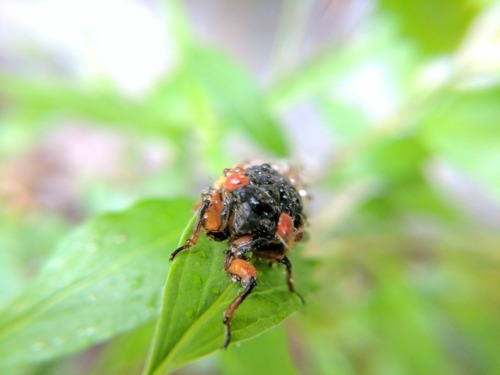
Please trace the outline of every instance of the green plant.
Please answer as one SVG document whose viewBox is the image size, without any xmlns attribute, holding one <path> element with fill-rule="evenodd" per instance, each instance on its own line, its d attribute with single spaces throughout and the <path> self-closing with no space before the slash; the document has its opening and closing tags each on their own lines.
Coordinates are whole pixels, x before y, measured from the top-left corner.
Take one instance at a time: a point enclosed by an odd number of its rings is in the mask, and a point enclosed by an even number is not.
<svg viewBox="0 0 500 375">
<path fill-rule="evenodd" d="M 255 373 L 273 372 L 278 361 L 284 372 L 326 374 L 500 373 L 498 350 L 500 330 L 498 207 L 500 203 L 499 176 L 500 106 L 498 42 L 493 36 L 498 30 L 498 7 L 493 2 L 440 0 L 432 3 L 381 1 L 362 25 L 360 36 L 315 56 L 262 89 L 240 65 L 217 49 L 203 46 L 190 30 L 189 23 L 177 1 L 164 7 L 177 39 L 179 64 L 140 99 L 127 97 L 109 82 L 78 84 L 56 77 L 25 78 L 0 72 L 1 123 L 0 132 L 2 191 L 0 242 L 0 373 L 25 374 L 137 373 L 166 374 L 213 352 L 220 353 L 192 366 L 192 372 Z M 189 217 L 200 184 L 207 184 L 225 168 L 241 161 L 233 146 L 241 141 L 262 158 L 300 157 L 301 143 L 293 143 L 281 119 L 304 103 L 313 106 L 332 153 L 309 178 L 313 198 L 308 242 L 293 252 L 297 288 L 304 292 L 308 304 L 304 307 L 287 292 L 281 271 L 258 264 L 261 275 L 259 289 L 240 309 L 234 321 L 235 343 L 225 352 L 218 351 L 223 338 L 222 312 L 238 289 L 222 271 L 223 243 L 214 243 L 202 237 L 196 247 L 170 265 L 167 258 L 189 232 Z M 130 180 L 77 180 L 77 212 L 87 220 L 76 227 L 73 216 L 32 204 L 26 208 L 11 196 L 14 179 L 5 168 L 65 122 L 76 117 L 92 129 L 102 128 L 129 143 L 120 160 L 134 176 Z M 163 171 L 143 176 L 137 161 L 142 146 L 151 142 L 172 153 Z M 358 81 L 375 72 L 384 79 L 381 86 L 391 103 L 382 114 L 374 110 Z M 285 39 L 295 5 L 285 1 L 280 35 Z"/>
</svg>

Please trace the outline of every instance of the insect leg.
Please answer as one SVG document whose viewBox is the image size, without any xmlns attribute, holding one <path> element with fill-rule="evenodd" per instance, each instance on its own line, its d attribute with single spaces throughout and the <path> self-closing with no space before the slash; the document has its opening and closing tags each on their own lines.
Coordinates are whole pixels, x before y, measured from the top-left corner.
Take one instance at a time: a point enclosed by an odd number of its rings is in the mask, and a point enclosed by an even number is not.
<svg viewBox="0 0 500 375">
<path fill-rule="evenodd" d="M 231 243 L 231 248 L 225 251 L 224 269 L 227 273 L 231 264 L 234 259 L 241 259 L 248 260 L 252 252 L 261 245 L 262 239 L 258 238 L 254 238 L 249 235 L 238 238 Z"/>
<path fill-rule="evenodd" d="M 250 275 L 245 281 L 240 278 L 239 282 L 245 288 L 232 302 L 224 313 L 223 322 L 225 326 L 225 339 L 222 348 L 226 349 L 229 344 L 231 340 L 231 321 L 236 310 L 250 293 L 257 284 L 256 277 Z M 252 267 L 248 262 L 238 259 L 234 261 L 241 261 L 246 263 Z M 239 278 L 239 276 L 235 275 L 235 276 Z"/>
<path fill-rule="evenodd" d="M 191 247 L 197 242 L 201 229 L 205 213 L 210 204 L 210 200 L 204 200 L 197 214 L 197 216 L 193 230 L 190 236 L 183 246 L 178 247 L 170 256 L 168 260 L 173 261 L 175 257 L 178 253 Z"/>
<path fill-rule="evenodd" d="M 286 266 L 286 280 L 289 291 L 295 293 L 300 299 L 303 304 L 305 304 L 305 301 L 303 297 L 296 291 L 293 284 L 292 265 L 288 258 L 285 255 L 282 259 L 278 260 L 278 262 Z"/>
</svg>

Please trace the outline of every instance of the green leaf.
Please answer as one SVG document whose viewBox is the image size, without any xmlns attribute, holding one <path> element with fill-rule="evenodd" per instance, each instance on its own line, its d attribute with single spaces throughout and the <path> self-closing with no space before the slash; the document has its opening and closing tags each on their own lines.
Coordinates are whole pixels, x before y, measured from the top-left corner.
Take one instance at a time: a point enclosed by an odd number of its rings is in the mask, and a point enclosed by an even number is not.
<svg viewBox="0 0 500 375">
<path fill-rule="evenodd" d="M 85 375 L 98 375 L 105 374 L 109 375 L 114 374 L 116 375 L 121 374 L 139 374 L 146 358 L 148 347 L 154 328 L 154 321 L 151 322 L 136 329 L 119 336 L 107 342 L 100 353 L 99 357 L 92 367 L 85 370 Z M 60 371 L 56 371 L 55 375 L 63 373 Z"/>
<path fill-rule="evenodd" d="M 85 86 L 72 84 L 59 79 L 51 79 L 39 80 L 4 75 L 0 75 L 0 96 L 6 99 L 12 106 L 6 107 L 13 112 L 17 111 L 23 120 L 22 123 L 39 126 L 44 124 L 47 119 L 67 116 L 72 117 L 76 116 L 94 123 L 128 129 L 135 132 L 156 134 L 171 139 L 177 140 L 187 131 L 186 123 L 191 120 L 188 113 L 189 109 L 178 95 L 178 88 L 175 80 L 161 82 L 160 86 L 146 98 L 134 100 L 123 95 L 110 85 L 93 86 L 89 85 Z"/>
<path fill-rule="evenodd" d="M 401 368 L 407 367 L 417 373 L 451 374 L 450 367 L 446 360 L 446 353 L 440 345 L 439 335 L 434 324 L 436 320 L 435 311 L 422 296 L 419 290 L 407 281 L 404 265 L 390 253 L 377 259 L 372 259 L 373 263 L 383 262 L 382 265 L 375 265 L 375 288 L 372 302 L 367 310 L 372 320 L 376 335 L 385 339 L 380 345 L 380 349 L 389 353 L 400 363 Z"/>
<path fill-rule="evenodd" d="M 215 126 L 222 126 L 224 131 L 239 129 L 259 145 L 276 155 L 282 157 L 287 156 L 288 150 L 285 135 L 268 108 L 264 96 L 260 91 L 253 78 L 232 60 L 217 52 L 198 49 L 194 49 L 186 57 L 188 62 L 186 72 L 191 78 L 190 88 L 194 107 L 201 111 L 202 115 L 200 122 L 207 123 L 216 122 Z M 202 108 L 206 105 L 210 108 Z M 215 119 L 211 117 L 215 115 Z"/>
<path fill-rule="evenodd" d="M 387 11 L 394 16 L 398 23 L 403 34 L 410 38 L 421 51 L 426 54 L 439 54 L 452 52 L 460 43 L 470 23 L 473 19 L 478 10 L 478 6 L 467 0 L 437 0 L 431 1 L 411 0 L 407 1 L 389 0 L 381 0 L 380 5 L 381 9 Z"/>
<path fill-rule="evenodd" d="M 150 200 L 136 205 L 127 211 L 105 215 L 89 222 L 63 240 L 31 286 L 0 312 L 0 370 L 24 365 L 29 362 L 51 359 L 86 347 L 138 326 L 154 318 L 158 311 L 159 292 L 169 266 L 168 255 L 175 246 L 180 223 L 188 218 L 190 203 L 185 200 Z"/>
<path fill-rule="evenodd" d="M 228 248 L 226 243 L 210 241 L 202 234 L 195 246 L 179 254 L 171 267 L 165 288 L 160 319 L 157 325 L 144 374 L 166 374 L 186 363 L 220 349 L 224 341 L 224 327 L 222 323 L 223 312 L 242 289 L 239 284 L 231 283 L 229 277 L 223 272 L 223 251 Z M 290 314 L 303 306 L 298 297 L 288 291 L 283 270 L 269 267 L 265 262 L 258 262 L 259 279 L 258 284 L 254 291 L 237 310 L 232 322 L 232 344 L 251 338 L 278 324 Z M 194 217 L 184 233 L 179 243 L 183 244 L 190 234 L 194 221 Z M 297 283 L 297 289 L 304 294 L 303 284 Z"/>
<path fill-rule="evenodd" d="M 416 52 L 406 42 L 392 25 L 386 23 L 384 17 L 379 17 L 364 25 L 366 29 L 362 37 L 351 39 L 345 44 L 328 50 L 308 60 L 296 73 L 286 76 L 268 91 L 268 101 L 275 112 L 286 113 L 290 107 L 308 100 L 312 100 L 325 117 L 326 125 L 332 128 L 336 134 L 338 130 L 347 135 L 354 135 L 370 126 L 371 100 L 369 92 L 378 89 L 379 82 L 383 81 L 383 96 L 395 101 L 403 100 L 412 84 L 415 72 L 419 66 Z M 350 120 L 354 120 L 356 129 L 349 129 Z M 375 78 L 377 87 L 372 87 L 372 83 L 368 81 Z M 372 90 L 365 90 L 369 86 Z"/>
<path fill-rule="evenodd" d="M 423 121 L 422 139 L 435 154 L 448 162 L 455 168 L 481 184 L 500 202 L 500 175 L 499 171 L 500 159 L 499 145 L 500 135 L 499 119 L 500 115 L 500 87 L 482 91 L 463 93 L 446 93 L 433 110 Z"/>
<path fill-rule="evenodd" d="M 240 345 L 229 347 L 227 351 L 221 353 L 224 374 L 254 375 L 255 374 L 285 374 L 292 375 L 298 373 L 296 368 L 292 360 L 290 351 L 288 347 L 287 336 L 284 327 L 278 327 L 267 332 L 251 340 L 246 341 Z"/>
<path fill-rule="evenodd" d="M 22 291 L 24 286 L 28 284 L 35 277 L 32 273 L 33 267 L 38 268 L 48 256 L 55 243 L 68 228 L 68 224 L 62 222 L 61 218 L 46 212 L 21 216 L 0 212 L 0 252 L 0 311 L 13 298 Z"/>
</svg>

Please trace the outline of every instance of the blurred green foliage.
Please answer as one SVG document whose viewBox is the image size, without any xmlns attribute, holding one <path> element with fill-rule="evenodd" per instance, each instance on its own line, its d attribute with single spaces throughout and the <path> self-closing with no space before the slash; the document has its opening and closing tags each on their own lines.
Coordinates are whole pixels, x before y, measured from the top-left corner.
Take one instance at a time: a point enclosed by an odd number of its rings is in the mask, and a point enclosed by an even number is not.
<svg viewBox="0 0 500 375">
<path fill-rule="evenodd" d="M 301 144 L 293 143 L 283 119 L 300 103 L 310 103 L 317 112 L 332 150 L 330 159 L 317 161 L 319 168 L 309 182 L 312 193 L 309 240 L 294 257 L 296 286 L 310 290 L 307 307 L 289 317 L 283 326 L 175 371 L 181 373 L 210 373 L 405 374 L 500 374 L 500 293 L 500 189 L 500 85 L 498 6 L 489 1 L 441 0 L 433 2 L 383 0 L 371 10 L 357 37 L 311 56 L 299 68 L 261 88 L 240 63 L 199 41 L 178 1 L 164 7 L 179 53 L 178 65 L 141 98 L 130 98 L 109 82 L 80 83 L 52 76 L 26 77 L 0 72 L 0 170 L 2 174 L 0 216 L 0 367 L 2 374 L 136 374 L 143 368 L 156 320 L 160 319 L 150 351 L 150 367 L 162 364 L 166 372 L 215 350 L 222 336 L 222 325 L 217 320 L 227 303 L 213 304 L 217 296 L 237 290 L 217 265 L 217 253 L 206 250 L 208 270 L 195 261 L 204 248 L 224 248 L 202 240 L 187 262 L 173 265 L 162 303 L 160 290 L 169 272 L 168 254 L 174 249 L 188 221 L 197 190 L 225 167 L 236 164 L 240 143 L 266 158 L 298 157 Z M 77 184 L 70 208 L 60 209 L 41 204 L 36 198 L 39 185 L 17 175 L 42 162 L 35 152 L 27 164 L 16 164 L 48 135 L 70 121 L 78 121 L 90 128 L 101 128 L 128 143 L 119 165 L 129 171 L 123 177 L 102 181 L 71 175 Z M 256 325 L 236 340 L 249 338 L 272 327 L 299 308 L 280 287 L 270 288 L 282 275 L 275 270 L 263 271 L 263 295 L 252 297 L 241 310 L 243 329 Z M 374 116 L 365 102 L 344 93 L 367 66 L 378 69 L 393 103 L 383 116 Z M 178 307 L 206 306 L 206 328 L 197 321 L 198 314 L 173 315 L 171 302 L 182 286 L 193 292 L 197 286 L 182 284 L 182 266 L 194 272 L 192 282 L 204 277 L 218 289 L 210 298 L 185 294 Z M 143 173 L 137 160 L 142 146 L 151 143 L 169 152 L 167 168 L 155 173 Z M 191 327 L 188 335 L 177 341 L 184 324 Z M 279 305 L 259 303 L 267 295 Z M 168 359 L 169 347 L 176 347 L 177 357 Z M 138 199 L 149 198 L 127 209 L 123 208 Z M 307 122 L 300 131 L 300 137 L 307 137 Z M 119 212 L 100 215 L 111 208 Z M 89 221 L 73 229 L 83 219 Z"/>
<path fill-rule="evenodd" d="M 381 0 L 381 8 L 395 18 L 401 34 L 411 39 L 418 47 L 422 53 L 431 55 L 435 54 L 452 52 L 456 50 L 465 34 L 470 24 L 480 7 L 472 1 L 438 0 L 433 2 L 413 0 L 402 2 L 395 0 Z"/>
</svg>

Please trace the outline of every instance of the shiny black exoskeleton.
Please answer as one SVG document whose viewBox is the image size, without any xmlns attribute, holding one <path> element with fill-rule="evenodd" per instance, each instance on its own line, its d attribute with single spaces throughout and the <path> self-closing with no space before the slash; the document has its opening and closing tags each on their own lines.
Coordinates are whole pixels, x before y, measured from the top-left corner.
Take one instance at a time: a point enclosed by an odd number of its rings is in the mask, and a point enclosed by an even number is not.
<svg viewBox="0 0 500 375">
<path fill-rule="evenodd" d="M 229 228 L 229 237 L 236 237 L 251 234 L 271 240 L 275 240 L 277 225 L 281 213 L 286 213 L 292 218 L 295 228 L 300 228 L 304 224 L 302 203 L 300 195 L 287 178 L 282 175 L 268 164 L 263 164 L 245 168 L 245 175 L 249 180 L 249 184 L 230 192 L 227 201 L 227 212 L 233 215 L 228 219 L 234 223 Z"/>
</svg>

